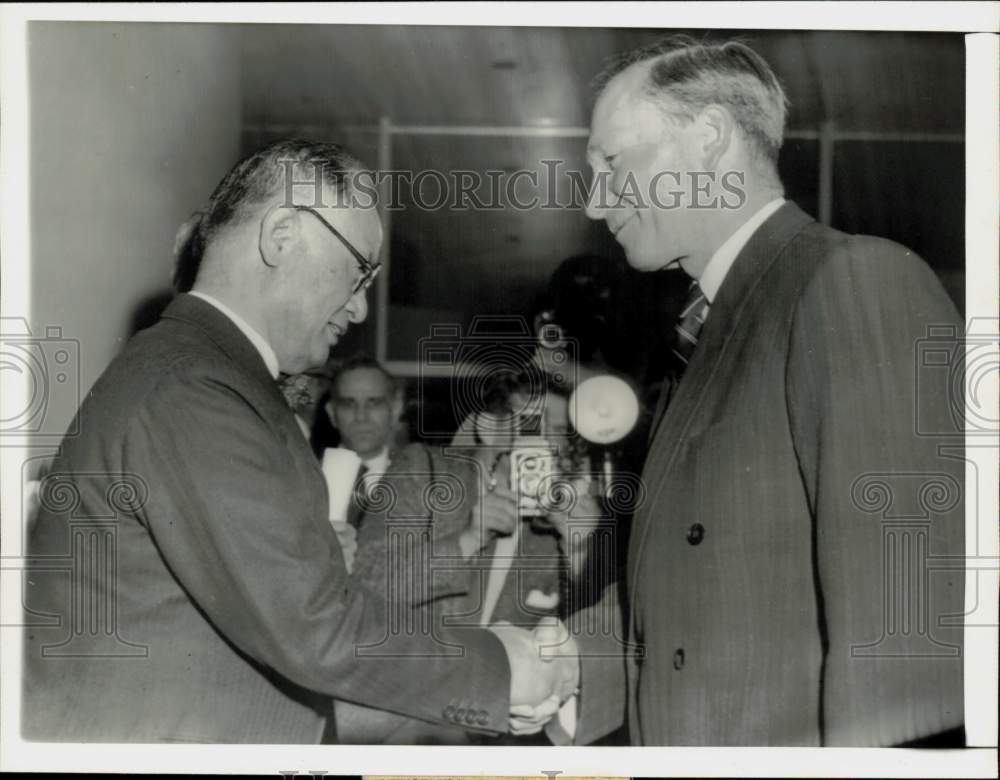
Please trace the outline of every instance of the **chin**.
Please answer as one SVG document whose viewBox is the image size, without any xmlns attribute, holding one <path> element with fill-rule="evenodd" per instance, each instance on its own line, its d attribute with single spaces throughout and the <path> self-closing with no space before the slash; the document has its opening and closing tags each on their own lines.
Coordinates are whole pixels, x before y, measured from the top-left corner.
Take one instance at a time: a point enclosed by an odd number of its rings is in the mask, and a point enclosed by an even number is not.
<svg viewBox="0 0 1000 780">
<path fill-rule="evenodd" d="M 670 265 L 672 261 L 668 258 L 669 256 L 662 247 L 635 246 L 637 247 L 624 247 L 628 265 L 637 271 L 648 272 L 662 270 Z"/>
</svg>

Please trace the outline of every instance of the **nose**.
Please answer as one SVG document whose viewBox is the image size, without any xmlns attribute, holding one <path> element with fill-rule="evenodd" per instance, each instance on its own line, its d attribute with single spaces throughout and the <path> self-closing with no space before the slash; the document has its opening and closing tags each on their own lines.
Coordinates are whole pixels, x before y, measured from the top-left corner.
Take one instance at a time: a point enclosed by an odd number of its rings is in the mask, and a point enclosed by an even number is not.
<svg viewBox="0 0 1000 780">
<path fill-rule="evenodd" d="M 349 316 L 349 321 L 353 324 L 357 324 L 362 322 L 367 318 L 368 308 L 366 294 L 366 290 L 362 289 L 353 295 L 348 302 L 345 308 Z"/>
<path fill-rule="evenodd" d="M 592 177 L 590 188 L 585 206 L 585 212 L 588 218 L 595 220 L 600 220 L 605 219 L 606 214 L 609 188 L 607 172 L 601 171 L 595 171 Z"/>
</svg>

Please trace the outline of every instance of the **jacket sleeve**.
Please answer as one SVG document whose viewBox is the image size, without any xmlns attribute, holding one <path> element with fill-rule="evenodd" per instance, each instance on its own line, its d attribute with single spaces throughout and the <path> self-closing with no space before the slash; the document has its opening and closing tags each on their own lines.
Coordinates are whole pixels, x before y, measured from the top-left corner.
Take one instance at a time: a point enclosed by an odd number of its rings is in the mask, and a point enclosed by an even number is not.
<svg viewBox="0 0 1000 780">
<path fill-rule="evenodd" d="M 140 516 L 170 569 L 208 619 L 237 649 L 297 684 L 328 695 L 432 721 L 452 723 L 458 710 L 466 727 L 496 732 L 506 731 L 510 674 L 502 644 L 489 632 L 477 630 L 412 632 L 394 631 L 388 604 L 364 588 L 351 589 L 334 533 L 325 518 L 304 509 L 298 494 L 310 486 L 286 456 L 281 434 L 247 401 L 238 377 L 228 376 L 219 368 L 193 361 L 170 368 L 171 382 L 161 382 L 131 422 L 125 444 L 126 460 L 148 483 L 149 499 Z"/>
<path fill-rule="evenodd" d="M 443 449 L 428 450 L 429 459 L 433 466 L 435 488 L 427 492 L 433 514 L 432 545 L 432 598 L 436 601 L 452 598 L 457 609 L 465 610 L 474 585 L 478 580 L 478 571 L 471 562 L 464 559 L 458 539 L 468 526 L 473 508 L 479 499 L 479 476 L 472 457 Z"/>
<path fill-rule="evenodd" d="M 412 444 L 400 450 L 374 490 L 359 533 L 353 580 L 363 582 L 370 588 L 401 604 L 414 608 L 461 598 L 469 592 L 470 572 L 462 559 L 457 537 L 467 524 L 476 490 L 461 462 L 439 457 L 433 449 L 421 444 Z"/>
<path fill-rule="evenodd" d="M 957 313 L 927 265 L 900 246 L 879 239 L 852 237 L 821 262 L 799 301 L 791 330 L 786 380 L 789 421 L 812 516 L 815 576 L 824 654 L 821 689 L 821 718 L 824 745 L 890 745 L 960 725 L 964 714 L 961 654 L 964 583 L 961 565 L 940 565 L 964 556 L 963 474 L 962 443 L 952 411 L 963 399 L 949 397 L 948 366 L 926 364 L 920 350 L 932 327 L 962 336 Z"/>
</svg>

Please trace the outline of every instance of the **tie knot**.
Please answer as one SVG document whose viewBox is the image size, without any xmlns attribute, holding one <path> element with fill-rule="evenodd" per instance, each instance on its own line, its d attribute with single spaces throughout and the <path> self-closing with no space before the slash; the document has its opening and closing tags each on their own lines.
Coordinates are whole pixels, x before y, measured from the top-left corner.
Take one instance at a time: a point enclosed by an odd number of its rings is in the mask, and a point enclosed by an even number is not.
<svg viewBox="0 0 1000 780">
<path fill-rule="evenodd" d="M 675 357 L 680 361 L 682 365 L 686 365 L 698 341 L 699 334 L 708 311 L 708 301 L 696 279 L 690 285 L 687 297 L 679 315 L 675 328 L 676 341 L 673 350 Z"/>
</svg>

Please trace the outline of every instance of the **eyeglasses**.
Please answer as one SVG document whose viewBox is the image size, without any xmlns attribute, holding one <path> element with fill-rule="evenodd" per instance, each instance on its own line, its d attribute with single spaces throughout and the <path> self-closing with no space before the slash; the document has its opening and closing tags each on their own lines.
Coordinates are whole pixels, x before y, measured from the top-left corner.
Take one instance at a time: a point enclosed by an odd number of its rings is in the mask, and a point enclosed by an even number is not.
<svg viewBox="0 0 1000 780">
<path fill-rule="evenodd" d="M 333 235 L 337 237 L 350 252 L 357 261 L 361 270 L 361 274 L 355 283 L 351 292 L 352 296 L 369 288 L 377 276 L 382 266 L 378 264 L 374 265 L 370 262 L 335 228 L 314 209 L 307 206 L 292 206 L 297 211 L 304 211 L 313 214 Z"/>
</svg>

